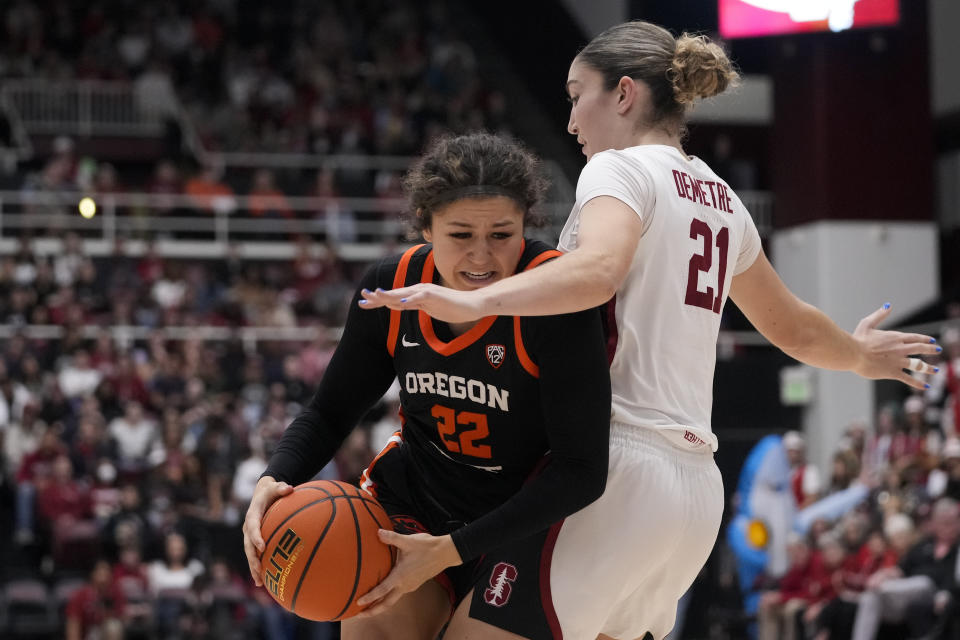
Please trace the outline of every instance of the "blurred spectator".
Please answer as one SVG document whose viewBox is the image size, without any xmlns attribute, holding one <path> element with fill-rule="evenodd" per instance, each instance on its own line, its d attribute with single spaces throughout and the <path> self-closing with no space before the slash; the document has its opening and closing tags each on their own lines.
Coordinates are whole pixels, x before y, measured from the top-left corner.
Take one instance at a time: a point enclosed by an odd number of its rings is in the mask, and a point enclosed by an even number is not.
<svg viewBox="0 0 960 640">
<path fill-rule="evenodd" d="M 30 544 L 34 539 L 35 510 L 37 493 L 45 488 L 52 479 L 54 460 L 66 454 L 67 449 L 61 440 L 58 431 L 50 426 L 43 431 L 37 448 L 23 456 L 16 477 L 17 484 L 15 530 L 14 540 L 20 544 Z"/>
<path fill-rule="evenodd" d="M 189 592 L 196 577 L 204 572 L 203 565 L 197 560 L 189 557 L 185 538 L 180 533 L 168 533 L 165 539 L 163 559 L 150 564 L 147 572 L 150 591 L 157 600 L 156 611 L 158 631 L 165 637 L 179 634 L 185 617 L 189 615 L 189 607 L 192 599 Z"/>
<path fill-rule="evenodd" d="M 957 501 L 943 497 L 935 504 L 931 516 L 931 535 L 914 545 L 896 566 L 878 570 L 867 581 L 867 589 L 861 596 L 854 625 L 853 640 L 873 640 L 881 622 L 907 622 L 912 637 L 920 637 L 932 631 L 938 617 L 946 611 L 953 597 L 950 592 L 956 589 L 957 542 L 960 535 L 960 513 Z"/>
<path fill-rule="evenodd" d="M 252 186 L 248 199 L 248 208 L 249 214 L 255 217 L 273 219 L 282 218 L 289 219 L 293 217 L 293 213 L 285 195 L 274 185 L 274 173 L 268 169 L 259 169 L 254 173 Z M 268 239 L 281 239 L 277 236 L 267 235 Z"/>
<path fill-rule="evenodd" d="M 873 437 L 868 439 L 864 457 L 864 464 L 866 468 L 879 474 L 885 471 L 890 462 L 890 453 L 896 428 L 895 414 L 892 408 L 888 406 L 878 412 L 875 424 L 875 433 Z"/>
<path fill-rule="evenodd" d="M 156 423 L 145 414 L 139 402 L 131 401 L 126 403 L 124 415 L 113 420 L 107 429 L 117 445 L 117 459 L 119 467 L 122 473 L 128 473 L 139 474 L 147 469 L 151 452 L 161 444 Z"/>
<path fill-rule="evenodd" d="M 832 470 L 828 489 L 828 493 L 835 493 L 847 489 L 852 482 L 856 480 L 860 472 L 859 464 L 855 455 L 849 451 L 838 451 L 833 455 L 832 466 Z"/>
<path fill-rule="evenodd" d="M 211 213 L 223 212 L 228 213 L 233 211 L 236 207 L 234 192 L 221 178 L 222 168 L 215 165 L 207 165 L 198 168 L 197 172 L 185 183 L 184 192 L 193 199 L 195 207 L 199 210 Z"/>
<path fill-rule="evenodd" d="M 869 577 L 879 570 L 894 566 L 897 561 L 897 553 L 889 547 L 882 533 L 876 531 L 871 533 L 857 552 L 848 556 L 839 570 L 834 575 L 834 588 L 837 596 L 822 605 L 818 610 L 808 611 L 808 618 L 815 621 L 816 640 L 841 639 L 851 637 L 858 602 Z"/>
<path fill-rule="evenodd" d="M 139 487 L 132 483 L 122 484 L 119 508 L 103 526 L 103 536 L 105 544 L 112 557 L 117 557 L 124 549 L 132 547 L 148 547 L 152 543 L 149 526 Z"/>
<path fill-rule="evenodd" d="M 90 581 L 71 596 L 66 609 L 66 640 L 87 640 L 91 638 L 99 638 L 103 640 L 123 639 L 123 623 L 125 611 L 125 599 L 122 592 L 113 584 L 110 565 L 104 558 L 95 562 L 90 573 Z"/>
<path fill-rule="evenodd" d="M 794 536 L 788 543 L 789 568 L 780 581 L 777 589 L 766 591 L 761 595 L 758 611 L 758 640 L 795 640 L 798 636 L 798 615 L 806 606 L 808 602 L 810 585 L 819 584 L 817 580 L 818 567 L 820 560 L 816 558 L 807 542 L 798 536 Z"/>
<path fill-rule="evenodd" d="M 85 482 L 74 478 L 73 467 L 68 456 L 64 454 L 54 459 L 51 479 L 40 490 L 37 498 L 38 522 L 44 532 L 51 534 L 53 557 L 61 565 L 68 564 L 72 565 L 82 558 L 83 552 L 96 550 L 98 543 L 97 527 L 93 519 L 93 505 L 89 485 Z"/>
<path fill-rule="evenodd" d="M 62 368 L 58 377 L 59 385 L 65 396 L 69 399 L 81 398 L 93 394 L 103 377 L 100 371 L 92 367 L 89 354 L 86 350 L 80 349 L 74 353 L 68 364 Z"/>
<path fill-rule="evenodd" d="M 783 435 L 783 442 L 791 468 L 791 486 L 798 508 L 802 509 L 818 499 L 821 488 L 819 471 L 816 467 L 806 461 L 805 443 L 803 437 L 796 431 L 790 431 Z"/>
<path fill-rule="evenodd" d="M 952 436 L 944 442 L 940 457 L 941 463 L 938 467 L 931 470 L 927 478 L 926 489 L 929 496 L 934 499 L 944 496 L 960 501 L 960 440 Z"/>
</svg>

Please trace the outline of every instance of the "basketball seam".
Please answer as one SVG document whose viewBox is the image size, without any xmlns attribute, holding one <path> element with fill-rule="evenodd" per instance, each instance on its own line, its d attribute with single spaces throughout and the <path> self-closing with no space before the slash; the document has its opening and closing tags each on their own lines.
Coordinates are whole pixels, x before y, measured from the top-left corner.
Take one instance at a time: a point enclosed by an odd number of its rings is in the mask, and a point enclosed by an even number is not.
<svg viewBox="0 0 960 640">
<path fill-rule="evenodd" d="M 348 505 L 352 513 L 355 527 L 357 546 L 357 557 L 354 584 L 351 592 L 344 607 L 334 618 L 334 621 L 338 619 L 347 611 L 354 600 L 359 584 L 362 567 L 363 546 L 362 535 L 356 510 L 352 502 L 348 500 Z"/>
<path fill-rule="evenodd" d="M 268 537 L 264 545 L 264 549 L 266 549 L 273 537 L 279 530 L 282 526 L 296 515 L 311 506 L 325 501 L 334 497 L 330 493 L 325 491 L 327 493 L 327 497 L 316 500 L 302 506 L 282 520 Z"/>
<path fill-rule="evenodd" d="M 291 603 L 290 611 L 296 614 L 296 603 L 303 584 L 316 553 L 329 530 L 332 526 L 336 517 L 337 507 L 335 498 L 340 497 L 331 495 L 329 499 L 331 499 L 331 512 L 326 525 L 317 540 L 306 563 L 301 571 L 300 579 L 298 581 Z"/>
</svg>

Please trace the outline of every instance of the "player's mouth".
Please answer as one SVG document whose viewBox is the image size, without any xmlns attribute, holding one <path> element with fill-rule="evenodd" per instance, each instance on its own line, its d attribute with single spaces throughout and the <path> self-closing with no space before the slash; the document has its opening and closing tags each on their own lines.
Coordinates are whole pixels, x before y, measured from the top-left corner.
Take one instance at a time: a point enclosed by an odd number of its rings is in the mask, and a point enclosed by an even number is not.
<svg viewBox="0 0 960 640">
<path fill-rule="evenodd" d="M 581 145 L 582 149 L 582 151 L 585 155 L 587 154 L 586 145 L 587 144 L 585 140 L 579 137 L 578 136 L 577 143 Z"/>
<path fill-rule="evenodd" d="M 467 282 L 474 285 L 481 286 L 492 283 L 496 278 L 497 271 L 461 271 L 460 273 L 463 279 Z"/>
</svg>

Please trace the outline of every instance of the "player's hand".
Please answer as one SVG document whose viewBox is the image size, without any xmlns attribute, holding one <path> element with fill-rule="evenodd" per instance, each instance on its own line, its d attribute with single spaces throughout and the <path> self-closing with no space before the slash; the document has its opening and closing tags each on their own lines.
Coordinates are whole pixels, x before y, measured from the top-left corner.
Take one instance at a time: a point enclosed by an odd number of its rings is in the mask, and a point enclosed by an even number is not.
<svg viewBox="0 0 960 640">
<path fill-rule="evenodd" d="M 859 360 L 853 371 L 867 379 L 890 379 L 899 380 L 912 387 L 921 390 L 928 386 L 924 380 L 910 375 L 903 370 L 929 375 L 938 372 L 937 368 L 922 361 L 917 356 L 938 354 L 941 350 L 933 338 L 927 335 L 883 330 L 876 328 L 890 315 L 891 307 L 887 304 L 861 320 L 853 334 L 859 348 Z"/>
<path fill-rule="evenodd" d="M 272 503 L 280 497 L 293 492 L 293 487 L 284 482 L 279 482 L 268 476 L 264 476 L 258 481 L 242 527 L 244 549 L 248 562 L 250 572 L 257 587 L 262 586 L 260 557 L 264 549 L 265 544 L 261 534 L 261 526 L 263 515 Z"/>
<path fill-rule="evenodd" d="M 417 589 L 428 580 L 432 579 L 448 567 L 461 564 L 462 560 L 450 536 L 435 536 L 424 533 L 406 535 L 381 529 L 378 534 L 382 542 L 392 545 L 398 549 L 398 558 L 396 564 L 388 575 L 380 584 L 357 600 L 358 605 L 366 607 L 357 617 L 372 617 L 388 609 L 407 593 Z"/>
<path fill-rule="evenodd" d="M 358 302 L 361 308 L 372 309 L 386 306 L 391 309 L 402 310 L 421 310 L 439 320 L 452 323 L 458 323 L 476 321 L 488 314 L 483 311 L 483 299 L 478 291 L 462 291 L 429 283 L 423 283 L 391 290 L 377 289 L 373 291 L 365 289 L 360 292 L 364 298 Z"/>
</svg>

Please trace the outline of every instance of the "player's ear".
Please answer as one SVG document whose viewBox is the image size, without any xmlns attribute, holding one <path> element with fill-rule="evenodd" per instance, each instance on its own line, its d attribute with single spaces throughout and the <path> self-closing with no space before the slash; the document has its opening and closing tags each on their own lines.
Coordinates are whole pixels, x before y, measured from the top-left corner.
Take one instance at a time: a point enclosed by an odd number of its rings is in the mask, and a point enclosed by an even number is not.
<svg viewBox="0 0 960 640">
<path fill-rule="evenodd" d="M 623 114 L 627 113 L 633 105 L 638 101 L 641 88 L 639 82 L 628 76 L 623 76 L 618 83 L 616 90 L 617 92 L 617 113 Z"/>
<path fill-rule="evenodd" d="M 421 231 L 421 234 L 424 240 L 428 243 L 432 243 L 432 234 L 429 226 L 425 226 Z M 423 209 L 417 208 L 416 216 L 420 219 L 424 218 Z M 430 222 L 432 223 L 432 219 Z"/>
</svg>

